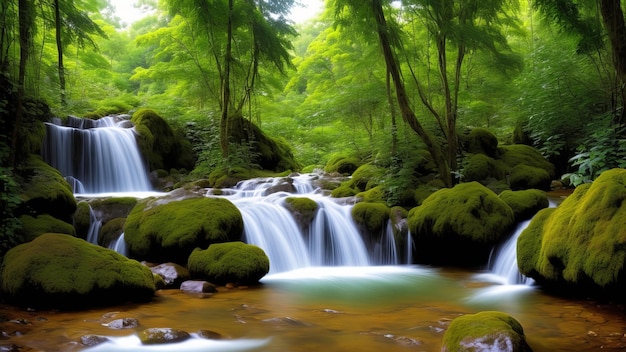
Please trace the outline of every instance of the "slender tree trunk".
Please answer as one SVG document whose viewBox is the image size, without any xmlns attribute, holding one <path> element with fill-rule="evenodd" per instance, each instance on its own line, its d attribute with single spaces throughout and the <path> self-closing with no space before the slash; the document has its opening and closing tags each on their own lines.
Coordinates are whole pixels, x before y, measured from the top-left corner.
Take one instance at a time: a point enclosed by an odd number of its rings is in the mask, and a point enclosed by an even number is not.
<svg viewBox="0 0 626 352">
<path fill-rule="evenodd" d="M 391 156 L 395 158 L 398 152 L 398 136 L 396 116 L 396 107 L 393 98 L 391 84 L 391 77 L 388 71 L 386 77 L 386 91 L 389 105 L 390 109 L 391 119 L 391 131 L 392 137 Z"/>
<path fill-rule="evenodd" d="M 55 14 L 55 27 L 56 41 L 58 57 L 58 71 L 60 87 L 60 101 L 62 106 L 67 106 L 66 97 L 66 86 L 65 73 L 63 59 L 62 32 L 62 26 L 60 13 L 59 0 L 54 0 Z"/>
<path fill-rule="evenodd" d="M 220 124 L 220 143 L 223 157 L 226 158 L 229 156 L 229 130 L 228 126 L 229 122 L 230 100 L 230 72 L 232 64 L 233 15 L 234 0 L 229 0 L 228 3 L 227 39 L 226 47 L 224 72 L 222 94 L 222 110 Z"/>
<path fill-rule="evenodd" d="M 626 26 L 624 18 L 624 14 L 621 7 L 620 0 L 600 0 L 600 9 L 605 27 L 607 31 L 612 50 L 614 67 L 621 84 L 620 88 L 620 92 L 622 100 L 622 104 L 626 104 Z M 625 117 L 626 112 L 623 108 L 618 122 L 622 123 L 626 122 Z"/>
<path fill-rule="evenodd" d="M 25 87 L 26 66 L 28 59 L 32 33 L 32 10 L 30 0 L 19 0 L 18 5 L 19 34 L 20 50 L 20 55 L 17 90 L 16 110 L 11 142 L 11 149 L 9 159 L 10 166 L 16 166 L 16 155 L 18 143 L 18 133 L 21 127 L 24 112 L 23 105 Z"/>
<path fill-rule="evenodd" d="M 441 177 L 446 186 L 452 186 L 452 181 L 450 169 L 446 159 L 442 154 L 440 147 L 425 129 L 418 120 L 413 110 L 400 74 L 400 69 L 392 49 L 381 0 L 372 0 L 373 10 L 377 27 L 376 29 L 383 52 L 388 72 L 393 79 L 396 91 L 396 95 L 403 120 L 407 123 L 422 140 L 437 166 Z"/>
</svg>

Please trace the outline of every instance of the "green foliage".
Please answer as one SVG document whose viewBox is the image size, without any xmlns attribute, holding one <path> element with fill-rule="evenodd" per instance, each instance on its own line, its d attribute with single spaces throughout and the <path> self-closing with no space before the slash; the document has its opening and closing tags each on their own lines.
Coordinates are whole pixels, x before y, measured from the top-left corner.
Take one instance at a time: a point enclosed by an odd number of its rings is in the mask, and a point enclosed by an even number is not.
<svg viewBox="0 0 626 352">
<path fill-rule="evenodd" d="M 18 233 L 22 226 L 22 224 L 16 216 L 16 211 L 19 207 L 22 201 L 20 195 L 19 188 L 13 176 L 12 169 L 0 165 L 0 188 L 3 192 L 0 192 L 0 256 L 4 255 L 7 250 L 18 244 Z M 3 148 L 1 144 L 0 147 L 2 165 L 4 165 L 5 157 L 7 148 Z"/>
<path fill-rule="evenodd" d="M 205 250 L 196 249 L 190 254 L 187 266 L 192 276 L 203 278 L 211 282 L 219 284 L 233 283 L 244 284 L 251 284 L 256 283 L 269 272 L 270 266 L 269 259 L 264 251 L 259 247 L 241 242 L 213 243 Z"/>
<path fill-rule="evenodd" d="M 92 305 L 101 305 L 130 300 L 145 300 L 151 298 L 155 290 L 153 275 L 148 267 L 108 249 L 94 245 L 68 235 L 47 233 L 30 242 L 19 245 L 8 251 L 4 258 L 1 274 L 1 285 L 4 298 L 15 304 L 51 308 L 74 308 Z"/>
</svg>

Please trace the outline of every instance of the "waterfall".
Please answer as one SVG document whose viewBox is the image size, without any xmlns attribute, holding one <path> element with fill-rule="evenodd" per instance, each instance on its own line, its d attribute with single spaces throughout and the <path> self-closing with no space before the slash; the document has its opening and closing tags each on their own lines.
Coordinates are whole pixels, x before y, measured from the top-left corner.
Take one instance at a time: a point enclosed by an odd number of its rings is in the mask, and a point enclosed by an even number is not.
<svg viewBox="0 0 626 352">
<path fill-rule="evenodd" d="M 109 116 L 98 120 L 82 119 L 70 117 L 66 126 L 62 126 L 58 119 L 52 123 L 46 123 L 46 134 L 42 151 L 42 155 L 45 161 L 59 170 L 73 187 L 75 193 L 134 192 L 150 191 L 151 187 L 145 165 L 138 149 L 134 131 L 131 127 L 129 121 L 118 121 L 113 117 Z"/>
<path fill-rule="evenodd" d="M 108 248 L 113 250 L 125 256 L 129 255 L 128 254 L 128 253 L 124 237 L 124 233 L 122 233 L 117 240 L 110 243 Z"/>
<path fill-rule="evenodd" d="M 90 205 L 89 210 L 90 208 L 90 225 L 88 230 L 87 239 L 86 237 L 87 242 L 98 245 L 98 241 L 99 233 L 102 227 L 102 220 L 98 217 Z"/>
<path fill-rule="evenodd" d="M 527 220 L 519 223 L 512 236 L 498 248 L 493 250 L 488 265 L 489 270 L 494 274 L 502 278 L 504 284 L 515 285 L 530 285 L 535 281 L 519 273 L 516 251 L 517 249 L 517 240 L 520 235 L 528 226 L 531 220 Z"/>
<path fill-rule="evenodd" d="M 379 242 L 374 244 L 369 249 L 351 216 L 352 205 L 323 195 L 312 183 L 316 175 L 300 175 L 287 178 L 266 178 L 242 181 L 233 189 L 224 190 L 222 197 L 229 199 L 242 213 L 244 224 L 243 240 L 247 243 L 257 245 L 265 251 L 270 260 L 270 274 L 309 267 L 326 266 L 344 266 L 397 265 L 399 261 L 393 232 L 390 224 Z M 285 206 L 286 197 L 306 197 L 316 202 L 318 208 L 310 224 L 298 224 L 291 213 Z M 207 196 L 213 196 L 210 190 Z"/>
</svg>

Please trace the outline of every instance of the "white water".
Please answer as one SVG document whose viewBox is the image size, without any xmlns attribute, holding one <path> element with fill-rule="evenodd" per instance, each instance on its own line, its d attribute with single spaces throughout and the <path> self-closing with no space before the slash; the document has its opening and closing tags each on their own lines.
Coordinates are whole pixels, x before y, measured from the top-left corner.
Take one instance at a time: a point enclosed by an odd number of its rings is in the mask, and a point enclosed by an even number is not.
<svg viewBox="0 0 626 352">
<path fill-rule="evenodd" d="M 497 248 L 492 253 L 488 266 L 489 270 L 498 278 L 500 278 L 502 284 L 513 285 L 532 285 L 535 281 L 523 275 L 519 271 L 517 263 L 517 241 L 522 232 L 527 228 L 531 220 L 529 219 L 518 224 L 518 225 L 513 234 L 504 244 Z"/>
<path fill-rule="evenodd" d="M 46 123 L 46 135 L 42 152 L 44 160 L 59 170 L 62 174 L 74 188 L 74 193 L 132 192 L 145 191 L 150 191 L 151 187 L 145 165 L 138 149 L 133 128 L 124 128 L 128 125 L 129 121 L 116 121 L 114 117 L 109 116 L 96 121 L 85 119 L 69 118 L 68 122 L 69 126 L 61 126 L 58 121 L 54 123 Z"/>
</svg>

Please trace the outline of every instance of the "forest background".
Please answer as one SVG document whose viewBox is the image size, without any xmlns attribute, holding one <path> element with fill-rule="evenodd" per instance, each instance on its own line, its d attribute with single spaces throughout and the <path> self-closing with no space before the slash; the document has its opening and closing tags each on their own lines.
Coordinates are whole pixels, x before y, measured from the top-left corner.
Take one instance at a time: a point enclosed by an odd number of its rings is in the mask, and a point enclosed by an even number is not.
<svg viewBox="0 0 626 352">
<path fill-rule="evenodd" d="M 463 180 L 464 155 L 460 152 L 458 136 L 476 127 L 490 129 L 502 143 L 527 143 L 537 148 L 572 185 L 591 181 L 608 168 L 626 166 L 623 121 L 626 32 L 622 4 L 614 0 L 453 1 L 449 0 L 327 0 L 321 14 L 303 23 L 293 23 L 288 16 L 294 0 L 143 0 L 139 2 L 150 14 L 131 25 L 121 22 L 108 0 L 7 0 L 0 5 L 1 112 L 4 117 L 1 142 L 2 178 L 5 191 L 13 186 L 10 173 L 19 158 L 18 134 L 28 109 L 42 109 L 26 102 L 33 98 L 45 102 L 56 116 L 97 117 L 149 107 L 192 140 L 197 163 L 192 175 L 201 176 L 224 164 L 250 166 L 256 164 L 252 146 L 228 142 L 226 121 L 234 116 L 246 117 L 266 133 L 289 144 L 305 172 L 324 165 L 336 155 L 347 155 L 386 168 L 387 185 L 410 183 L 412 171 L 428 150 L 447 186 Z M 12 99 L 17 99 L 17 110 L 11 110 Z"/>
</svg>

